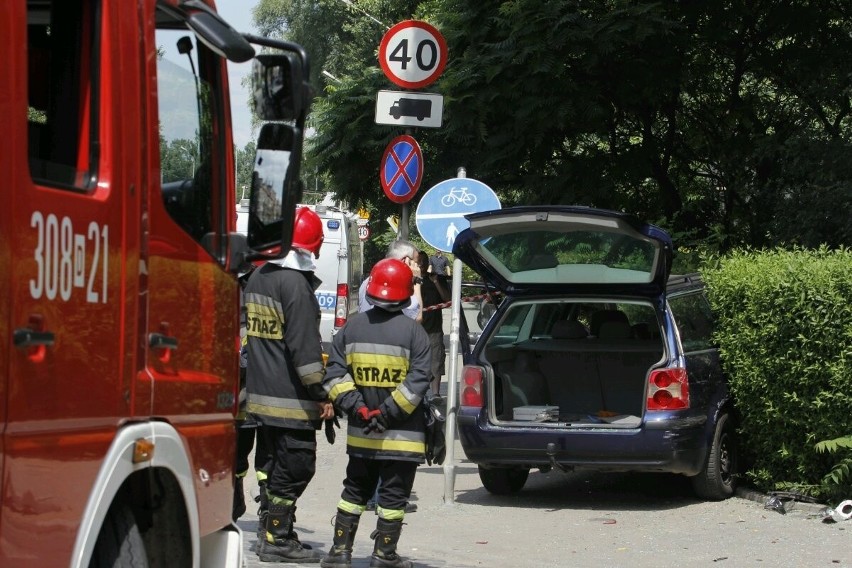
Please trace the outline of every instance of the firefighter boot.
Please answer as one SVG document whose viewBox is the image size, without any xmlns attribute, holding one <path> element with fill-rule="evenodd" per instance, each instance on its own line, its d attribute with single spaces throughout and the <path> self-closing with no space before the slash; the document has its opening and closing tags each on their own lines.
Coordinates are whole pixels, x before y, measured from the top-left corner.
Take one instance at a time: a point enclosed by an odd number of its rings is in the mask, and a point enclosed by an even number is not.
<svg viewBox="0 0 852 568">
<path fill-rule="evenodd" d="M 243 477 L 235 477 L 232 511 L 232 518 L 235 523 L 246 511 L 246 507 L 243 482 Z"/>
<path fill-rule="evenodd" d="M 270 503 L 267 516 L 266 537 L 259 544 L 257 552 L 260 561 L 267 562 L 313 563 L 320 562 L 321 557 L 318 552 L 304 548 L 297 539 L 291 538 L 293 522 L 294 505 L 278 505 Z"/>
<path fill-rule="evenodd" d="M 259 543 L 266 539 L 266 521 L 268 514 L 268 508 L 269 500 L 266 491 L 266 481 L 259 481 L 259 493 L 256 500 L 259 504 L 258 514 L 257 537 Z"/>
<path fill-rule="evenodd" d="M 338 509 L 335 520 L 334 531 L 333 544 L 328 554 L 321 560 L 321 568 L 351 567 L 351 561 L 353 545 L 356 532 L 358 527 L 360 516 L 350 513 Z"/>
<path fill-rule="evenodd" d="M 259 502 L 258 516 L 257 537 L 259 543 L 266 539 L 266 521 L 268 514 L 268 507 L 269 499 L 266 490 L 266 482 L 259 482 L 260 491 L 256 501 Z M 296 532 L 291 529 L 289 537 L 291 539 L 299 540 Z M 295 525 L 296 519 L 295 514 L 296 508 L 294 504 L 293 509 L 293 522 Z M 310 550 L 313 546 L 306 544 L 301 544 L 303 548 Z"/>
<path fill-rule="evenodd" d="M 409 561 L 401 557 L 396 553 L 397 545 L 401 533 L 402 525 L 402 520 L 391 521 L 380 518 L 377 521 L 377 528 L 371 535 L 375 542 L 370 564 L 370 568 L 412 568 L 413 564 Z"/>
<path fill-rule="evenodd" d="M 297 541 L 304 549 L 311 550 L 312 546 L 308 544 L 301 543 L 299 539 L 298 534 L 291 528 L 288 538 Z M 293 504 L 293 514 L 292 519 L 294 527 L 297 521 L 296 514 L 297 507 Z"/>
</svg>

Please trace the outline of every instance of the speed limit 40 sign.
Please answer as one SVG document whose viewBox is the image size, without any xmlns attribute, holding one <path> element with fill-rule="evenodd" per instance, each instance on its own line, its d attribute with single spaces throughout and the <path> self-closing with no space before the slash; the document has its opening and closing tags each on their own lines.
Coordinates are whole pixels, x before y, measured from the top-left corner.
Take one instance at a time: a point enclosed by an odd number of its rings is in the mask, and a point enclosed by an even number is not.
<svg viewBox="0 0 852 568">
<path fill-rule="evenodd" d="M 441 33 L 433 26 L 425 22 L 416 20 L 408 20 L 396 24 L 387 31 L 381 40 L 378 58 L 383 71 L 390 81 L 403 88 L 418 89 L 433 83 L 442 73 L 447 63 L 447 44 Z"/>
</svg>

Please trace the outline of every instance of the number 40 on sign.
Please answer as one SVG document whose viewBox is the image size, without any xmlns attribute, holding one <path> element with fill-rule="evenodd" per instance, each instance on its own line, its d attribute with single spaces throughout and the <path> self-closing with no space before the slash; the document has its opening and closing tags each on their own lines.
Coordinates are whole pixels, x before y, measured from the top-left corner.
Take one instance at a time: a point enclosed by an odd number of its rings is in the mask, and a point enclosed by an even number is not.
<svg viewBox="0 0 852 568">
<path fill-rule="evenodd" d="M 442 74 L 447 62 L 447 44 L 441 33 L 433 26 L 425 22 L 416 20 L 407 20 L 393 26 L 384 34 L 379 47 L 379 61 L 383 71 L 390 81 L 404 88 L 419 89 L 432 83 Z"/>
</svg>

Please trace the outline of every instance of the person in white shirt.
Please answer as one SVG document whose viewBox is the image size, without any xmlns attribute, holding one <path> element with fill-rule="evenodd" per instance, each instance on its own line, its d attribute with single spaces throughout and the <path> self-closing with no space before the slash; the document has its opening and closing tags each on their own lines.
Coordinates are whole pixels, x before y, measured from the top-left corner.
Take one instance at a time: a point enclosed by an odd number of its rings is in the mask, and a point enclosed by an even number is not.
<svg viewBox="0 0 852 568">
<path fill-rule="evenodd" d="M 404 314 L 418 322 L 422 323 L 422 300 L 421 293 L 422 275 L 418 259 L 419 251 L 415 245 L 406 240 L 395 240 L 389 246 L 385 258 L 401 260 L 411 269 L 413 276 L 414 292 L 411 298 L 411 304 L 403 310 Z M 366 299 L 367 278 L 361 285 L 359 289 L 359 312 L 365 312 L 373 307 Z"/>
</svg>

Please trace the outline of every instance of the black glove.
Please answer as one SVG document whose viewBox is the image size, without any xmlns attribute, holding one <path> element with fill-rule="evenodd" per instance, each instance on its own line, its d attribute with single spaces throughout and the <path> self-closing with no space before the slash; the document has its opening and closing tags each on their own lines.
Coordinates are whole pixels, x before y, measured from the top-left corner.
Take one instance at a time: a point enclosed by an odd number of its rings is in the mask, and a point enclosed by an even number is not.
<svg viewBox="0 0 852 568">
<path fill-rule="evenodd" d="M 396 403 L 392 401 L 392 397 L 387 397 L 385 401 L 383 401 L 379 407 L 386 428 L 396 427 L 406 421 L 411 416 L 403 412 Z"/>
<path fill-rule="evenodd" d="M 336 434 L 334 427 L 341 428 L 337 417 L 335 414 L 334 418 L 325 420 L 324 423 L 325 434 L 327 441 L 331 444 L 335 444 Z"/>
<path fill-rule="evenodd" d="M 387 428 L 387 422 L 379 409 L 367 412 L 369 420 L 362 430 L 364 434 L 369 434 L 374 431 L 378 433 L 383 433 Z"/>
</svg>

